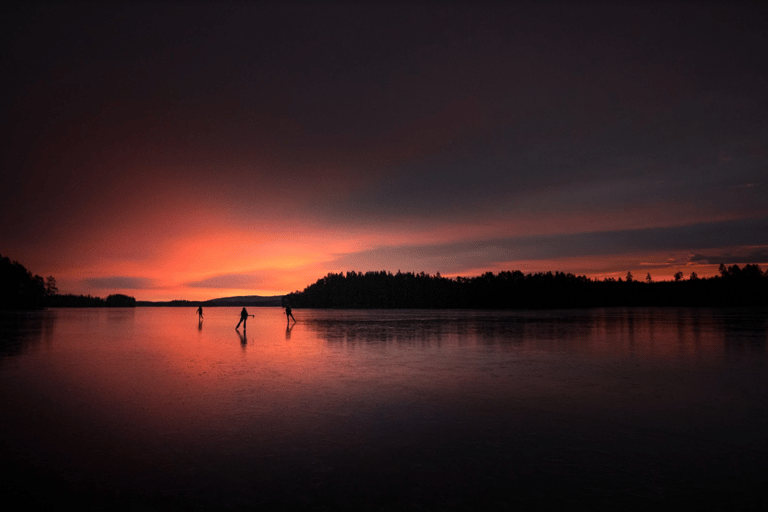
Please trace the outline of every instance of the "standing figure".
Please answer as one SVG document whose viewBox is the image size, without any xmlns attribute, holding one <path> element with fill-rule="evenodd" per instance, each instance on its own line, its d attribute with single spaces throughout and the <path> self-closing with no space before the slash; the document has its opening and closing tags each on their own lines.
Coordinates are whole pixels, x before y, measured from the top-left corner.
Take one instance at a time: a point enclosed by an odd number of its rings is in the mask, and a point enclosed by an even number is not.
<svg viewBox="0 0 768 512">
<path fill-rule="evenodd" d="M 245 307 L 244 306 L 240 314 L 240 320 L 236 327 L 237 330 L 242 322 L 244 330 L 247 328 L 247 319 L 249 315 L 247 311 Z"/>
<path fill-rule="evenodd" d="M 291 305 L 286 305 L 285 308 L 285 312 L 287 319 L 288 323 L 290 323 L 290 319 L 294 319 L 293 320 L 295 324 L 296 321 L 292 314 L 292 310 L 290 306 Z"/>
<path fill-rule="evenodd" d="M 198 307 L 197 311 L 199 318 L 200 323 L 203 319 L 203 310 L 201 306 L 199 307 Z"/>
</svg>

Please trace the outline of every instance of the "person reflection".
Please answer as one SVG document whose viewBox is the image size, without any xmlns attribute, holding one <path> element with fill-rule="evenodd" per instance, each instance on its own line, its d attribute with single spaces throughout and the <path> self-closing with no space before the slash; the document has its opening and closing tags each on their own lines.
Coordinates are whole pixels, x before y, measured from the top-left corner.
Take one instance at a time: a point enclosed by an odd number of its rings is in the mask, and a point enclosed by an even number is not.
<svg viewBox="0 0 768 512">
<path fill-rule="evenodd" d="M 245 328 L 241 334 L 239 330 L 237 332 L 240 339 L 241 345 L 244 350 L 247 344 L 247 338 Z"/>
<path fill-rule="evenodd" d="M 286 334 L 285 336 L 286 340 L 290 340 L 291 331 L 293 327 L 295 324 L 291 324 L 289 323 L 286 328 Z"/>
</svg>

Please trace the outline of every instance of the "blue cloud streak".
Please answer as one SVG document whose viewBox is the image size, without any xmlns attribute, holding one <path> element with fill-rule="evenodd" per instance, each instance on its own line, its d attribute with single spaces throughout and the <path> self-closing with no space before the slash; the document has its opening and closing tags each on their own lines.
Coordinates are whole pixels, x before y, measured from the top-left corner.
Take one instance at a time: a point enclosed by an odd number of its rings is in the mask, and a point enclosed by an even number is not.
<svg viewBox="0 0 768 512">
<path fill-rule="evenodd" d="M 685 250 L 723 254 L 739 262 L 742 257 L 749 261 L 755 260 L 755 246 L 766 246 L 765 234 L 768 230 L 768 217 L 671 227 L 584 233 L 515 237 L 441 244 L 413 245 L 384 247 L 339 256 L 334 262 L 337 266 L 352 269 L 384 269 L 389 261 L 402 261 L 404 269 L 411 263 L 418 268 L 438 268 L 444 272 L 459 272 L 463 269 L 506 262 L 586 257 L 598 257 Z M 739 247 L 751 247 L 740 254 Z"/>
</svg>

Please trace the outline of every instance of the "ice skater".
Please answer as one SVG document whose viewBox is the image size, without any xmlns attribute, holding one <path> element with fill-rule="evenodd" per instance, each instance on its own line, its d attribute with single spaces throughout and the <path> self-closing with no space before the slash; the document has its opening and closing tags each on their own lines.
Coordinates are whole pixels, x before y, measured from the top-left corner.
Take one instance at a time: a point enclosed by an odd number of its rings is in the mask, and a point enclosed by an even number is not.
<svg viewBox="0 0 768 512">
<path fill-rule="evenodd" d="M 285 308 L 285 313 L 287 318 L 287 322 L 290 323 L 291 318 L 295 324 L 296 320 L 292 314 L 292 310 L 290 306 L 291 305 L 286 305 Z"/>
<path fill-rule="evenodd" d="M 201 306 L 197 308 L 197 313 L 199 317 L 199 322 L 202 322 L 203 318 L 203 310 Z"/>
<path fill-rule="evenodd" d="M 249 315 L 245 307 L 244 306 L 240 314 L 240 320 L 237 325 L 236 328 L 237 330 L 242 322 L 244 330 L 247 328 L 247 319 L 249 316 L 253 317 L 254 315 Z"/>
</svg>

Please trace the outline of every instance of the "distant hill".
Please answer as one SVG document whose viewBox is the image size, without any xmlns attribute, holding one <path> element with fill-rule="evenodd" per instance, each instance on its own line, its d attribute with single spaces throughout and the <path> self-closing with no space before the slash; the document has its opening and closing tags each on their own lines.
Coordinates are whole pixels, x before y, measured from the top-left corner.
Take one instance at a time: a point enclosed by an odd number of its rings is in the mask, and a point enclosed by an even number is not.
<svg viewBox="0 0 768 512">
<path fill-rule="evenodd" d="M 281 306 L 284 295 L 272 296 L 254 296 L 239 296 L 218 298 L 205 301 L 191 301 L 183 300 L 161 301 L 137 301 L 136 306 L 171 307 L 197 307 L 201 306 L 208 307 L 228 306 L 267 307 Z"/>
<path fill-rule="evenodd" d="M 282 304 L 283 295 L 273 296 L 257 296 L 238 296 L 213 299 L 205 303 L 211 306 L 281 306 Z"/>
</svg>

